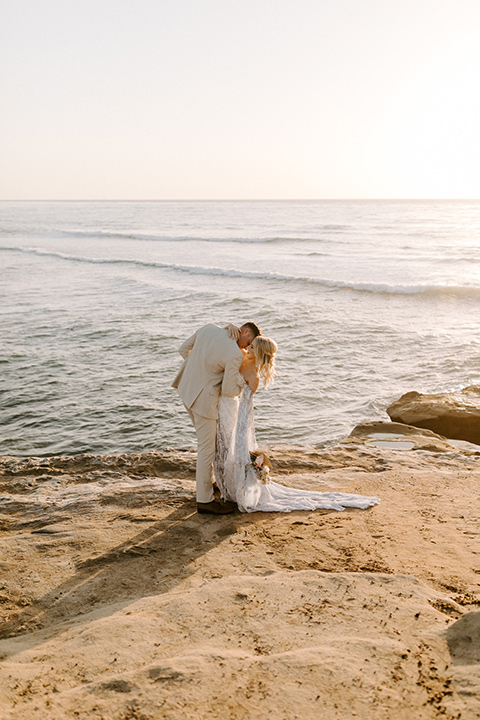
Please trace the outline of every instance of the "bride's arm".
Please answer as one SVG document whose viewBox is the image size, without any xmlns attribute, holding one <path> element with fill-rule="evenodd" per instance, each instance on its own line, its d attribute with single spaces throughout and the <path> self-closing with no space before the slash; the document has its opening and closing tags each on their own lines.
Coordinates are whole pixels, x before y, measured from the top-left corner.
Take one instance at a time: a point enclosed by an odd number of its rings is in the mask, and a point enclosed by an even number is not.
<svg viewBox="0 0 480 720">
<path fill-rule="evenodd" d="M 240 332 L 239 328 L 235 325 L 231 323 L 230 323 L 225 326 L 225 329 L 229 332 L 229 337 L 237 342 L 239 337 Z"/>
</svg>

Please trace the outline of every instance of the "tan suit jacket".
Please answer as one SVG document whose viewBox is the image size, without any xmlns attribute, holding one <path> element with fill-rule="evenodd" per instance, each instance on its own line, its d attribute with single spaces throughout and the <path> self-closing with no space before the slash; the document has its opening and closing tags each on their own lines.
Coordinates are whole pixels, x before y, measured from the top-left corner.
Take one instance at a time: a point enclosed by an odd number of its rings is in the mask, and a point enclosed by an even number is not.
<svg viewBox="0 0 480 720">
<path fill-rule="evenodd" d="M 215 419 L 218 417 L 218 401 L 221 394 L 232 397 L 238 395 L 243 387 L 243 376 L 238 372 L 244 356 L 236 342 L 230 338 L 227 331 L 212 324 L 208 324 L 200 329 L 192 336 L 183 343 L 179 350 L 184 362 L 172 385 L 179 393 L 186 407 L 203 417 Z"/>
</svg>

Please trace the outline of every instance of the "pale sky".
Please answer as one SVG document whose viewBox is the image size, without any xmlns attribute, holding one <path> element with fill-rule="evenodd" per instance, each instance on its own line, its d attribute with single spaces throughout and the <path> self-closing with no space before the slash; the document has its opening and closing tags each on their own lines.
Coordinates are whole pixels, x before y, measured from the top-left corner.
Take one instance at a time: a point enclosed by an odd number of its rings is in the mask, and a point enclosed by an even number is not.
<svg viewBox="0 0 480 720">
<path fill-rule="evenodd" d="M 480 198 L 480 0 L 0 0 L 0 199 L 242 199 L 297 198 Z"/>
</svg>

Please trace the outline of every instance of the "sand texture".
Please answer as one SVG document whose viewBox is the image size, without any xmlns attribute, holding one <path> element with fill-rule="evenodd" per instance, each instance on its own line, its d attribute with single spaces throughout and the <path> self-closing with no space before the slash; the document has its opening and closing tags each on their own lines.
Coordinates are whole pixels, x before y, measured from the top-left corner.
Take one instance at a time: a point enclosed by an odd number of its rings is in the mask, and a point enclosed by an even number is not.
<svg viewBox="0 0 480 720">
<path fill-rule="evenodd" d="M 429 431 L 405 430 L 413 449 L 377 447 L 373 440 L 389 435 L 397 441 L 398 429 L 377 424 L 358 429 L 342 443 L 328 448 L 272 447 L 276 481 L 305 488 L 378 495 L 383 502 L 368 510 L 322 511 L 281 514 L 254 513 L 215 517 L 196 514 L 193 474 L 195 454 L 188 450 L 137 455 L 15 459 L 1 457 L 0 706 L 2 720 L 155 720 L 336 719 L 390 720 L 469 719 L 480 718 L 480 551 L 478 515 L 480 479 L 480 448 L 454 446 Z"/>
</svg>

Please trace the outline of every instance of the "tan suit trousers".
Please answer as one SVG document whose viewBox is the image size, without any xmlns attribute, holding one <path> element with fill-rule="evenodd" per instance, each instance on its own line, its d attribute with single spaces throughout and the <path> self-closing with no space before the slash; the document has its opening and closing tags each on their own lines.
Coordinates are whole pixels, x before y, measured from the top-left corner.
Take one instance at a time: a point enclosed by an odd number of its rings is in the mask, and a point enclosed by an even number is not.
<svg viewBox="0 0 480 720">
<path fill-rule="evenodd" d="M 192 420 L 196 432 L 197 442 L 196 483 L 196 501 L 202 503 L 208 503 L 214 500 L 213 483 L 213 464 L 215 453 L 217 425 L 217 420 L 200 416 L 189 408 L 186 408 Z"/>
</svg>

